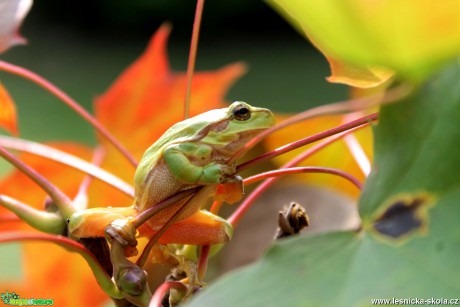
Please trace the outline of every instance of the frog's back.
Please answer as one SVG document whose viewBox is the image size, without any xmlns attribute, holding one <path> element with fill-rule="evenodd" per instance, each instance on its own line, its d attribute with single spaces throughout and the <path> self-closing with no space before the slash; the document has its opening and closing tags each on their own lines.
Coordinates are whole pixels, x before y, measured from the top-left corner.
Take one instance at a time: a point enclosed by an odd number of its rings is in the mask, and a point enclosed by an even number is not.
<svg viewBox="0 0 460 307">
<path fill-rule="evenodd" d="M 177 123 L 170 128 L 153 144 L 145 152 L 136 170 L 135 177 L 135 202 L 138 206 L 146 201 L 147 194 L 155 194 L 148 197 L 151 201 L 156 202 L 163 200 L 165 196 L 169 196 L 182 189 L 176 178 L 170 173 L 163 158 L 163 153 L 166 147 L 172 144 L 188 141 L 192 141 L 199 137 L 200 132 L 217 118 L 221 117 L 225 109 L 219 109 L 207 112 L 186 120 Z"/>
</svg>

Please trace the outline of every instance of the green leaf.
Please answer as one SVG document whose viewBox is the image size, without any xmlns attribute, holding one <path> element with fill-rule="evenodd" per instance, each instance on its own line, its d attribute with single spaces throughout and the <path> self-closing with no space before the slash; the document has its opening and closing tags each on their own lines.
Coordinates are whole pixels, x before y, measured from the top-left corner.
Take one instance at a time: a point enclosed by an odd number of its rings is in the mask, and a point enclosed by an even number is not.
<svg viewBox="0 0 460 307">
<path fill-rule="evenodd" d="M 458 173 L 460 162 L 460 68 L 457 62 L 434 77 L 410 97 L 396 104 L 385 106 L 382 111 L 380 122 L 375 128 L 375 167 L 366 184 L 360 203 L 360 213 L 363 220 L 363 228 L 357 232 L 330 233 L 316 236 L 304 236 L 277 242 L 259 262 L 223 277 L 194 298 L 188 306 L 371 306 L 373 299 L 410 298 L 429 299 L 433 298 L 456 299 L 460 291 L 460 230 L 458 219 L 460 215 L 460 184 Z"/>
<path fill-rule="evenodd" d="M 369 66 L 381 66 L 392 69 L 411 79 L 422 79 L 426 77 L 443 63 L 455 57 L 460 53 L 460 2 L 455 0 L 446 0 L 441 3 L 434 0 L 376 0 L 372 1 L 354 0 L 268 0 L 282 15 L 302 32 L 304 32 L 326 56 L 365 68 Z"/>
</svg>

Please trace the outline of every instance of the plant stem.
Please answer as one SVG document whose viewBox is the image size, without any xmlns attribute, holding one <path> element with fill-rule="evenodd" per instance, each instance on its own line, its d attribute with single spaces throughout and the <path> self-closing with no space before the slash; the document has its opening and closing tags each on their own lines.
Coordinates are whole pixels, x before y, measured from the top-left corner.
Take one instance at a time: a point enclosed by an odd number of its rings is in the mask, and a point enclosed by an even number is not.
<svg viewBox="0 0 460 307">
<path fill-rule="evenodd" d="M 299 167 L 285 168 L 277 170 L 270 171 L 258 174 L 245 179 L 244 182 L 245 185 L 249 185 L 257 182 L 261 180 L 274 177 L 278 177 L 291 174 L 308 173 L 319 173 L 330 174 L 338 176 L 343 178 L 355 185 L 358 189 L 362 190 L 362 183 L 356 178 L 350 174 L 341 170 L 332 168 L 311 166 L 305 167 Z"/>
<path fill-rule="evenodd" d="M 56 86 L 47 80 L 35 73 L 22 67 L 11 64 L 4 61 L 0 61 L 0 69 L 25 78 L 37 84 L 55 96 L 62 101 L 93 126 L 93 128 L 97 131 L 111 144 L 135 167 L 137 167 L 137 162 L 131 154 L 127 150 L 102 124 L 79 104 Z"/>
<path fill-rule="evenodd" d="M 142 252 L 141 256 L 139 258 L 136 263 L 138 266 L 142 268 L 147 260 L 149 254 L 151 249 L 155 245 L 158 240 L 171 225 L 176 222 L 182 212 L 185 211 L 190 200 L 187 200 L 169 219 L 165 224 L 163 224 L 161 228 L 152 236 Z"/>
<path fill-rule="evenodd" d="M 208 259 L 210 251 L 210 245 L 202 245 L 200 249 L 200 254 L 199 258 L 197 272 L 198 270 L 198 276 L 200 281 L 203 280 L 206 274 L 207 268 Z"/>
<path fill-rule="evenodd" d="M 361 145 L 354 134 L 349 134 L 344 137 L 344 141 L 348 149 L 364 175 L 367 177 L 371 170 L 371 163 L 369 159 L 363 149 Z M 350 114 L 344 117 L 344 121 L 348 119 L 352 119 L 356 118 L 355 114 Z"/>
<path fill-rule="evenodd" d="M 189 116 L 190 100 L 191 94 L 192 80 L 196 61 L 196 57 L 198 45 L 200 28 L 201 24 L 202 15 L 204 4 L 204 0 L 198 0 L 196 8 L 191 42 L 189 56 L 187 71 L 187 77 L 186 92 L 184 106 L 184 119 L 187 119 Z"/>
<path fill-rule="evenodd" d="M 101 266 L 96 258 L 89 250 L 79 243 L 63 236 L 59 235 L 20 233 L 2 233 L 0 236 L 0 243 L 23 241 L 41 241 L 54 243 L 66 249 L 79 254 L 84 258 L 90 267 L 99 285 L 103 291 L 113 298 L 123 298 L 123 297 L 109 276 Z"/>
<path fill-rule="evenodd" d="M 250 149 L 262 140 L 262 139 L 276 131 L 299 122 L 319 116 L 338 114 L 363 110 L 376 105 L 382 105 L 396 101 L 412 93 L 413 87 L 407 84 L 403 84 L 399 86 L 387 91 L 383 97 L 380 93 L 372 96 L 348 100 L 320 106 L 310 109 L 295 115 L 271 128 L 265 130 L 248 142 L 232 157 L 228 163 L 234 162 Z"/>
<path fill-rule="evenodd" d="M 11 137 L 5 136 L 0 136 L 0 145 L 7 148 L 29 153 L 31 154 L 49 159 L 71 167 L 81 171 L 110 185 L 127 195 L 133 198 L 134 192 L 133 187 L 111 173 L 104 170 L 75 156 L 52 147 L 35 142 Z"/>
<path fill-rule="evenodd" d="M 135 228 L 138 228 L 144 223 L 158 213 L 163 210 L 167 207 L 197 192 L 199 187 L 190 189 L 179 192 L 174 195 L 170 197 L 142 212 L 133 219 L 132 223 Z"/>
<path fill-rule="evenodd" d="M 185 293 L 187 291 L 187 287 L 182 283 L 177 281 L 167 281 L 160 285 L 155 292 L 150 302 L 149 307 L 163 307 L 162 302 L 164 297 L 169 290 L 173 288 L 183 292 Z"/>
<path fill-rule="evenodd" d="M 87 209 L 88 205 L 88 190 L 91 183 L 94 177 L 90 175 L 86 175 L 82 182 L 81 182 L 77 193 L 73 200 L 74 205 L 76 206 L 78 210 L 83 210 Z M 94 149 L 91 165 L 98 167 L 100 167 L 106 155 L 106 151 L 104 147 L 99 146 Z"/>
<path fill-rule="evenodd" d="M 73 214 L 76 210 L 73 205 L 72 202 L 67 195 L 33 169 L 13 155 L 6 150 L 0 146 L 0 155 L 8 161 L 32 180 L 44 190 L 52 199 L 58 208 L 61 214 L 66 218 Z"/>
<path fill-rule="evenodd" d="M 282 154 L 317 141 L 325 138 L 356 127 L 368 124 L 369 122 L 377 120 L 378 116 L 378 112 L 370 115 L 365 116 L 353 121 L 319 133 L 310 136 L 275 149 L 256 158 L 248 161 L 237 166 L 237 172 L 240 172 L 253 166 L 256 164 L 266 161 Z"/>
<path fill-rule="evenodd" d="M 221 201 L 214 201 L 212 205 L 211 204 L 210 212 L 217 215 L 220 210 L 221 206 L 222 208 L 222 204 L 223 202 Z"/>
<path fill-rule="evenodd" d="M 274 177 L 266 180 L 259 185 L 249 194 L 235 211 L 227 220 L 234 227 L 236 227 L 240 220 L 258 197 L 270 186 L 274 183 L 280 178 Z M 351 133 L 361 129 L 367 126 L 369 124 L 360 126 L 330 137 L 317 144 L 310 148 L 281 167 L 280 169 L 288 168 L 294 166 L 316 153 L 320 150 L 326 147 L 330 144 Z"/>
</svg>

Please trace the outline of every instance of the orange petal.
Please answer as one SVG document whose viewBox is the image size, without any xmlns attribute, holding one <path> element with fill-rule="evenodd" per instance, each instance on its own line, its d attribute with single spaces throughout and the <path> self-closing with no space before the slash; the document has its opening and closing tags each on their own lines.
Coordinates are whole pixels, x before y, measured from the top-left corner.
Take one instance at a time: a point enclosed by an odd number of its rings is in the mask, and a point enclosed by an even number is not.
<svg viewBox="0 0 460 307">
<path fill-rule="evenodd" d="M 170 30 L 169 26 L 163 25 L 152 38 L 144 54 L 122 73 L 105 94 L 98 98 L 95 105 L 95 112 L 98 119 L 120 140 L 139 158 L 145 150 L 149 146 L 171 126 L 175 123 L 183 119 L 183 107 L 185 96 L 186 78 L 184 73 L 173 73 L 169 68 L 166 52 L 166 44 Z M 227 90 L 245 71 L 244 65 L 238 63 L 210 72 L 199 72 L 195 73 L 192 85 L 191 114 L 192 116 L 210 109 L 224 107 L 223 98 Z"/>
<path fill-rule="evenodd" d="M 18 134 L 16 119 L 16 110 L 15 105 L 11 97 L 7 91 L 0 82 L 0 127 L 5 129 L 14 135 Z"/>
<path fill-rule="evenodd" d="M 326 116 L 319 118 L 309 120 L 284 129 L 269 136 L 264 143 L 269 151 L 275 148 L 319 132 L 339 125 L 343 123 L 343 115 L 337 115 L 335 116 Z M 319 166 L 337 168 L 346 171 L 354 176 L 362 182 L 366 178 L 349 152 L 343 140 L 340 140 L 328 146 L 312 156 L 299 165 L 306 166 Z M 350 196 L 355 198 L 359 195 L 359 191 L 353 185 L 339 177 L 322 174 L 302 174 L 304 175 L 285 176 L 286 180 L 292 180 L 304 182 L 308 184 L 317 185 L 337 190 Z M 367 156 L 372 160 L 372 134 L 370 128 L 366 128 L 355 133 Z M 273 161 L 280 166 L 286 163 L 312 145 L 310 145 L 277 157 Z M 278 122 L 287 116 L 278 116 Z"/>
</svg>

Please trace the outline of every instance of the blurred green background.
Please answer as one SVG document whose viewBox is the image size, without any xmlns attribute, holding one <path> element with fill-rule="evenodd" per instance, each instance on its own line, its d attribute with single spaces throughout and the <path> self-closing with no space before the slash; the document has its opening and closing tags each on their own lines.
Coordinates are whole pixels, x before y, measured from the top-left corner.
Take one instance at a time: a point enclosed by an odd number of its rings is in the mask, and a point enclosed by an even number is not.
<svg viewBox="0 0 460 307">
<path fill-rule="evenodd" d="M 175 70 L 186 71 L 189 45 L 196 2 L 183 0 L 91 1 L 77 1 L 39 0 L 34 3 L 21 31 L 29 41 L 28 46 L 18 46 L 1 55 L 1 59 L 27 68 L 45 77 L 89 109 L 95 97 L 104 92 L 121 71 L 142 53 L 150 37 L 162 22 L 169 21 L 174 25 L 169 45 L 171 67 Z M 197 70 L 212 70 L 235 61 L 244 61 L 250 70 L 227 94 L 227 100 L 243 100 L 255 105 L 270 107 L 276 111 L 295 112 L 323 103 L 345 98 L 346 94 L 345 87 L 329 84 L 324 79 L 329 73 L 328 66 L 322 55 L 318 52 L 263 1 L 222 0 L 206 2 L 203 19 L 197 61 Z M 93 145 L 94 139 L 90 126 L 52 96 L 31 82 L 0 72 L 0 78 L 13 97 L 18 108 L 21 137 L 38 140 L 74 140 Z"/>
</svg>

